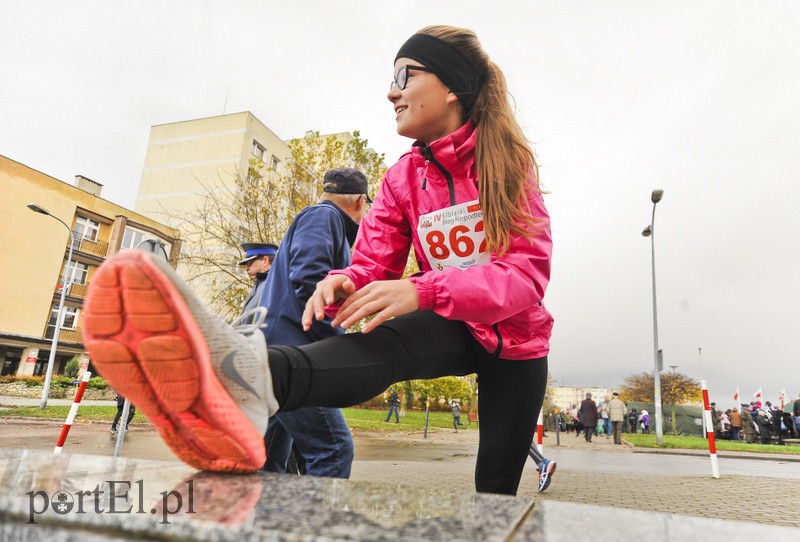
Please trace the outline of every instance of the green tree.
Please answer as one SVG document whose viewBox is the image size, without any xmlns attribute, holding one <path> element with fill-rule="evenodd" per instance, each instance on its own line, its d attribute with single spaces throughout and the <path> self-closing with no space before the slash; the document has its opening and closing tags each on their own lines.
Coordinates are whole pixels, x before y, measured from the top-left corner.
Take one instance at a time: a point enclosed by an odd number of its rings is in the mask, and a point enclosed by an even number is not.
<svg viewBox="0 0 800 542">
<path fill-rule="evenodd" d="M 473 389 L 470 377 L 445 376 L 440 378 L 428 380 L 415 380 L 410 383 L 411 392 L 414 398 L 423 402 L 430 400 L 433 402 L 443 399 L 447 401 L 454 399 L 458 399 L 462 404 L 470 404 L 473 398 Z"/>
<path fill-rule="evenodd" d="M 64 376 L 74 379 L 77 377 L 80 370 L 80 355 L 74 355 L 67 363 L 64 370 Z"/>
<path fill-rule="evenodd" d="M 676 435 L 675 405 L 698 401 L 702 400 L 702 391 L 699 382 L 679 372 L 660 372 L 662 404 L 671 405 L 672 431 Z M 620 388 L 620 398 L 624 401 L 647 402 L 654 403 L 654 376 L 652 372 L 643 372 L 626 378 L 624 383 Z"/>
</svg>

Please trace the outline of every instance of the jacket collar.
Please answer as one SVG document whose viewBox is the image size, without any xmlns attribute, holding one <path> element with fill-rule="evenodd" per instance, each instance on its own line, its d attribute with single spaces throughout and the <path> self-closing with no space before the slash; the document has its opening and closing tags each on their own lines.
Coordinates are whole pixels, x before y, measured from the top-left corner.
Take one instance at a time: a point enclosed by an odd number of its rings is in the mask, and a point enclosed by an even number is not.
<svg viewBox="0 0 800 542">
<path fill-rule="evenodd" d="M 415 142 L 411 151 L 415 166 L 424 167 L 427 159 L 425 155 L 430 151 L 434 158 L 438 162 L 454 176 L 459 176 L 465 173 L 473 173 L 474 167 L 475 147 L 477 128 L 471 120 L 455 131 L 448 135 L 433 142 L 429 145 L 419 141 Z"/>
<path fill-rule="evenodd" d="M 328 200 L 319 202 L 320 205 L 329 205 L 335 209 L 343 219 L 345 226 L 345 233 L 350 246 L 353 246 L 359 229 L 359 225 L 337 205 L 334 203 Z"/>
</svg>

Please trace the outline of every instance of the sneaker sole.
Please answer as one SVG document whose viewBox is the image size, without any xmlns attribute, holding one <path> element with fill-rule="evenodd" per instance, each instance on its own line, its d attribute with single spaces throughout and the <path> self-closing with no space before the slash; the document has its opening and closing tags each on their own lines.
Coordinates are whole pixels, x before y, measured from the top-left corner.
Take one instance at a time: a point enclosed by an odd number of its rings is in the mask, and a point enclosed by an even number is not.
<svg viewBox="0 0 800 542">
<path fill-rule="evenodd" d="M 547 475 L 547 478 L 543 487 L 542 487 L 537 491 L 540 493 L 545 491 L 549 486 L 552 480 L 552 476 L 556 470 L 557 466 L 557 463 L 550 463 L 552 464 L 552 468 Z M 540 477 L 541 479 L 541 473 L 540 475 L 539 479 Z"/>
<path fill-rule="evenodd" d="M 98 371 L 114 389 L 126 397 L 149 418 L 174 453 L 187 464 L 202 470 L 233 472 L 252 472 L 262 467 L 266 458 L 263 437 L 241 411 L 214 374 L 208 347 L 203 334 L 178 290 L 144 252 L 130 250 L 116 255 L 105 262 L 95 274 L 84 305 L 86 346 Z"/>
</svg>

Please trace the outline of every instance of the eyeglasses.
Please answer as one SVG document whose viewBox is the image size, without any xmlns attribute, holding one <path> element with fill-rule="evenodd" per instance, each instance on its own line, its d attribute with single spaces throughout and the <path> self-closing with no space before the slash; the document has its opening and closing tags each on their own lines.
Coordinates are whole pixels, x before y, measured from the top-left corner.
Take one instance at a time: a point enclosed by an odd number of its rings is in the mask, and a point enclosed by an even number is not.
<svg viewBox="0 0 800 542">
<path fill-rule="evenodd" d="M 395 84 L 400 91 L 405 90 L 409 77 L 409 71 L 412 70 L 420 71 L 429 73 L 433 73 L 433 70 L 427 68 L 422 66 L 417 66 L 405 65 L 400 69 L 395 77 L 390 84 L 390 93 L 392 90 Z"/>
</svg>

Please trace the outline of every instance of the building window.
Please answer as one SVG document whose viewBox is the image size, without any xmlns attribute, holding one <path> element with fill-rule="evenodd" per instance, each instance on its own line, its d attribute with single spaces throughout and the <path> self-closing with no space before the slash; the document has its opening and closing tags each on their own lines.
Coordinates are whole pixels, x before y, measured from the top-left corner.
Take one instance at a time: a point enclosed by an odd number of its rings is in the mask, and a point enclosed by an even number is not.
<svg viewBox="0 0 800 542">
<path fill-rule="evenodd" d="M 251 150 L 251 154 L 260 160 L 263 159 L 264 151 L 265 153 L 265 148 L 254 139 Z"/>
<path fill-rule="evenodd" d="M 73 238 L 79 247 L 81 239 L 86 239 L 92 241 L 97 241 L 99 233 L 100 225 L 99 223 L 87 218 L 78 216 L 73 232 Z"/>
<path fill-rule="evenodd" d="M 272 155 L 270 164 L 270 168 L 274 171 L 277 171 L 278 167 L 279 167 L 280 161 L 275 155 Z"/>
<path fill-rule="evenodd" d="M 61 327 L 62 330 L 74 330 L 77 328 L 79 309 L 75 307 L 68 307 L 64 307 L 63 321 Z M 58 313 L 58 307 L 54 307 L 51 311 L 51 314 L 46 334 L 46 338 L 52 338 L 54 334 Z"/>
<path fill-rule="evenodd" d="M 68 282 L 82 285 L 86 284 L 89 266 L 87 264 L 71 261 L 70 265 L 67 271 Z"/>
<path fill-rule="evenodd" d="M 146 234 L 142 232 L 129 227 L 126 227 L 121 245 L 120 250 L 127 250 L 136 248 L 141 242 L 143 242 Z"/>
</svg>

